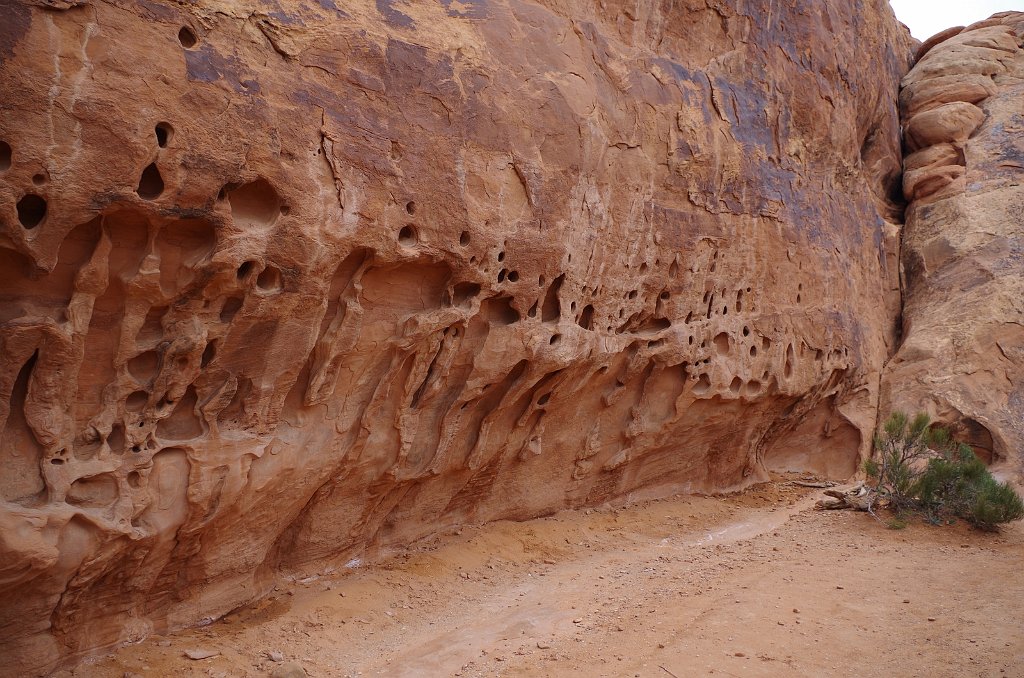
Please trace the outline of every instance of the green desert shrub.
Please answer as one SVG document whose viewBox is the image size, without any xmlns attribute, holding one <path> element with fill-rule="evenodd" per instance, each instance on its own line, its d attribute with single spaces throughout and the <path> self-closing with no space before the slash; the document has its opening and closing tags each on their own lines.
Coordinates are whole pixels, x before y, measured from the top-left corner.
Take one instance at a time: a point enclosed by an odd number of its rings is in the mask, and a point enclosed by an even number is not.
<svg viewBox="0 0 1024 678">
<path fill-rule="evenodd" d="M 962 518 L 980 529 L 995 530 L 1000 524 L 1024 518 L 1024 503 L 1012 487 L 996 480 L 968 446 L 953 440 L 945 429 L 933 427 L 927 414 L 919 413 L 912 419 L 902 412 L 893 412 L 875 441 L 876 458 L 865 461 L 865 470 L 876 494 L 899 514 L 910 511 L 919 511 L 934 524 Z"/>
</svg>

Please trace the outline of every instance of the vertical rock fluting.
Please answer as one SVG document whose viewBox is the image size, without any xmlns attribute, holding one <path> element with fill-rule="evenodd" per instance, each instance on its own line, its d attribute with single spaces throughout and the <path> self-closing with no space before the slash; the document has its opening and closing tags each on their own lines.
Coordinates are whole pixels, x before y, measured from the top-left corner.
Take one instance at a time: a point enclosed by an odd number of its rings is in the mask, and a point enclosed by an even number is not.
<svg viewBox="0 0 1024 678">
<path fill-rule="evenodd" d="M 906 281 L 903 345 L 884 371 L 882 409 L 925 410 L 973 446 L 981 457 L 1006 473 L 1021 478 L 1024 443 L 1024 167 L 1024 13 L 1003 13 L 963 29 L 949 31 L 922 47 L 927 50 L 904 79 L 900 102 L 906 141 L 904 188 L 909 202 L 902 252 Z"/>
<path fill-rule="evenodd" d="M 325 558 L 361 559 L 456 523 L 529 516 L 641 493 L 732 488 L 765 476 L 765 468 L 801 468 L 846 477 L 865 451 L 900 300 L 891 222 L 898 219 L 900 156 L 896 88 L 909 63 L 909 39 L 884 1 L 653 2 L 519 1 L 294 3 L 69 1 L 6 3 L 0 36 L 0 412 L 4 474 L 0 480 L 0 672 L 31 673 L 94 649 L 216 617 L 265 592 L 277 573 Z"/>
</svg>

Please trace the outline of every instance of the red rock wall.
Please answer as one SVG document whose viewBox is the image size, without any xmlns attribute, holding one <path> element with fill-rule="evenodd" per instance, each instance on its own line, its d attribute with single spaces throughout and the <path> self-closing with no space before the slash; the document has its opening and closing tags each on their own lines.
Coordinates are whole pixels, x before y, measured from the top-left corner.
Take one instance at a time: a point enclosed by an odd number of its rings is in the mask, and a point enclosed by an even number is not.
<svg viewBox="0 0 1024 678">
<path fill-rule="evenodd" d="M 0 482 L 0 671 L 35 672 L 90 650 L 216 617 L 264 593 L 278 574 L 326 558 L 363 559 L 458 523 L 534 516 L 566 507 L 657 493 L 729 489 L 764 477 L 766 468 L 800 468 L 844 478 L 853 472 L 874 427 L 879 370 L 891 350 L 900 301 L 893 233 L 899 215 L 900 145 L 896 93 L 909 62 L 910 40 L 884 0 L 589 2 L 585 0 L 255 3 L 22 0 L 0 4 L 0 417 L 4 474 Z"/>
<path fill-rule="evenodd" d="M 1024 212 L 1024 13 L 1003 13 L 961 30 L 950 30 L 925 44 L 920 60 L 906 76 L 900 99 L 907 145 L 904 185 L 909 203 L 902 250 L 907 283 L 903 322 L 904 342 L 885 370 L 882 410 L 926 411 L 969 444 L 1002 475 L 1024 480 Z"/>
</svg>

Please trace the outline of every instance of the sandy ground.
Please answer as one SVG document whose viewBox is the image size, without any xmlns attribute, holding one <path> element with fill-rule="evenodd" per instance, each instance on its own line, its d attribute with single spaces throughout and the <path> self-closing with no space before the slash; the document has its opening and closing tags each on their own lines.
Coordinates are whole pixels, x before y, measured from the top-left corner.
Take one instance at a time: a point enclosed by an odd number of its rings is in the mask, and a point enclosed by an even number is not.
<svg viewBox="0 0 1024 678">
<path fill-rule="evenodd" d="M 678 497 L 629 507 L 570 512 L 523 523 L 496 523 L 420 542 L 407 554 L 374 566 L 347 568 L 343 565 L 280 588 L 272 597 L 209 626 L 150 640 L 57 675 L 62 677 L 207 676 L 266 676 L 296 662 L 315 677 L 370 676 L 639 676 L 644 678 L 806 676 L 1024 676 L 1024 525 L 1016 524 L 997 535 L 976 532 L 962 524 L 937 528 L 914 521 L 904 530 L 888 529 L 864 513 L 812 510 L 820 491 L 799 488 L 781 479 L 729 497 Z M 190 649 L 219 655 L 199 661 L 185 658 Z"/>
</svg>

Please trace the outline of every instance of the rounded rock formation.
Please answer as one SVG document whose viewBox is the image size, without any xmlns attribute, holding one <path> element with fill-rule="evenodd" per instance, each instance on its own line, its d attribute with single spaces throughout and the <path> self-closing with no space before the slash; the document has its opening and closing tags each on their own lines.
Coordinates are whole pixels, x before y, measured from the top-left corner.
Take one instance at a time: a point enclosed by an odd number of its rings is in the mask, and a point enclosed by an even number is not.
<svg viewBox="0 0 1024 678">
<path fill-rule="evenodd" d="M 905 286 L 903 344 L 883 372 L 881 410 L 926 411 L 1005 475 L 1020 479 L 1024 466 L 1024 284 L 1024 115 L 1024 13 L 1001 13 L 937 41 L 905 77 L 900 99 L 909 149 L 918 149 L 905 158 L 904 188 L 909 201 L 902 245 Z"/>
</svg>

